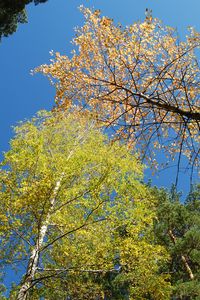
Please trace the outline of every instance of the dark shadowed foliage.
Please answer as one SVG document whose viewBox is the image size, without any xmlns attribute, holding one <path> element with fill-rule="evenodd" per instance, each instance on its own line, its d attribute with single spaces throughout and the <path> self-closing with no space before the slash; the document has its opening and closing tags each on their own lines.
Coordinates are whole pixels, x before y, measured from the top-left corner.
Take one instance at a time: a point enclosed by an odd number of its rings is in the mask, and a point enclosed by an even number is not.
<svg viewBox="0 0 200 300">
<path fill-rule="evenodd" d="M 25 8 L 26 5 L 32 2 L 36 5 L 40 3 L 43 3 L 48 1 L 46 0 L 1 0 L 0 3 L 0 40 L 2 37 L 6 37 L 16 32 L 19 23 L 27 23 L 27 16 Z"/>
</svg>

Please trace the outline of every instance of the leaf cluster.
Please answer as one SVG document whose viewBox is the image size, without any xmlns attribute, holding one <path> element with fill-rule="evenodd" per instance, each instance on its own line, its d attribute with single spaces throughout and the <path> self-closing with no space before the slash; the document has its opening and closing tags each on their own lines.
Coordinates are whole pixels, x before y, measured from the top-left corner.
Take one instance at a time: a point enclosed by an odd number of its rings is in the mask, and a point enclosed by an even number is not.
<svg viewBox="0 0 200 300">
<path fill-rule="evenodd" d="M 46 75 L 56 87 L 56 104 L 62 109 L 67 109 L 75 104 L 89 111 L 98 121 L 100 125 L 112 128 L 115 139 L 127 140 L 129 145 L 140 149 L 141 158 L 146 160 L 156 167 L 155 153 L 161 150 L 166 154 L 166 164 L 176 159 L 179 172 L 181 165 L 182 154 L 186 156 L 192 169 L 199 166 L 199 132 L 200 126 L 199 93 L 200 71 L 195 49 L 199 49 L 199 34 L 191 29 L 186 41 L 179 41 L 178 35 L 175 29 L 165 26 L 157 19 L 148 18 L 142 22 L 137 22 L 124 28 L 120 25 L 115 25 L 113 21 L 107 17 L 102 17 L 99 11 L 91 11 L 90 9 L 81 7 L 85 20 L 84 25 L 76 30 L 76 36 L 74 40 L 75 49 L 70 57 L 55 53 L 50 65 L 44 65 L 36 69 Z"/>
<path fill-rule="evenodd" d="M 36 5 L 40 3 L 46 2 L 48 0 L 1 0 L 0 5 L 0 40 L 2 37 L 6 37 L 16 32 L 18 25 L 18 23 L 27 23 L 27 16 L 25 8 L 26 5 L 32 2 Z"/>
<path fill-rule="evenodd" d="M 37 299 L 43 297 L 50 299 L 62 299 L 68 297 L 75 299 L 92 299 L 96 298 L 102 299 L 107 295 L 113 300 L 119 291 L 126 297 L 127 293 L 134 299 L 143 299 L 150 295 L 155 299 L 168 299 L 170 292 L 170 286 L 167 274 L 159 274 L 159 264 L 169 258 L 163 246 L 157 245 L 153 242 L 153 219 L 155 215 L 155 199 L 145 185 L 141 183 L 142 175 L 142 167 L 135 156 L 119 143 L 112 144 L 95 126 L 94 121 L 86 119 L 82 115 L 59 112 L 41 112 L 39 116 L 15 128 L 16 136 L 10 143 L 11 149 L 7 152 L 1 166 L 1 203 L 0 211 L 2 251 L 1 249 L 2 265 L 11 265 L 20 271 L 23 263 L 30 268 L 31 251 L 39 251 L 39 257 L 35 271 L 32 276 L 29 294 L 30 299 Z M 14 300 L 18 289 L 14 288 L 10 296 Z M 59 190 L 54 191 L 59 181 Z M 45 228 L 45 236 L 40 240 Z M 24 281 L 27 276 L 25 271 Z"/>
</svg>

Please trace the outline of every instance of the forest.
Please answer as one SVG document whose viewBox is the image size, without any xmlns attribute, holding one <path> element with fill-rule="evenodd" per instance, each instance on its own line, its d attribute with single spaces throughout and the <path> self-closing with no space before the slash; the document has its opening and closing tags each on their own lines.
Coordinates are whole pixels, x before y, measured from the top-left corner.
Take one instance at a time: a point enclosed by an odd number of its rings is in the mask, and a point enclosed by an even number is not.
<svg viewBox="0 0 200 300">
<path fill-rule="evenodd" d="M 125 26 L 106 16 L 98 9 L 80 5 L 79 12 L 82 16 L 82 25 L 76 27 L 71 44 L 71 52 L 50 51 L 51 61 L 34 67 L 31 74 L 47 80 L 55 94 L 53 106 L 45 109 L 42 102 L 38 111 L 15 125 L 6 151 L 2 151 L 0 166 L 0 261 L 1 269 L 0 300 L 23 300 L 200 300 L 200 186 L 198 182 L 200 142 L 200 71 L 199 60 L 200 34 L 191 26 L 185 39 L 181 39 L 177 30 L 154 17 L 151 9 L 146 9 L 145 16 L 142 21 L 135 21 Z M 19 17 L 32 1 L 24 1 L 18 6 L 4 1 L 0 5 L 1 46 L 18 34 L 17 23 L 25 23 Z M 166 172 L 165 178 L 171 178 L 170 186 L 156 185 L 153 181 L 160 171 Z M 180 190 L 180 184 L 185 179 L 190 189 Z M 44 2 L 43 9 L 49 5 L 49 1 L 34 1 L 35 5 Z M 153 173 L 147 178 L 147 169 Z M 21 25 L 28 28 L 30 23 Z M 33 8 L 37 16 L 37 7 Z"/>
</svg>

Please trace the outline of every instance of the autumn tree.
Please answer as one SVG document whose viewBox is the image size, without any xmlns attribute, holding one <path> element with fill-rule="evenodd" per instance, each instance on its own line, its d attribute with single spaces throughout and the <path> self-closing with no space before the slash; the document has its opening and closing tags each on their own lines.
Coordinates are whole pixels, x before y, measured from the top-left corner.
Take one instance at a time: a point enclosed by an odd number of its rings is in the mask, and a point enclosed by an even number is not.
<svg viewBox="0 0 200 300">
<path fill-rule="evenodd" d="M 70 57 L 56 53 L 54 59 L 50 65 L 44 65 L 37 69 L 49 77 L 51 81 L 55 83 L 56 91 L 56 103 L 61 109 L 66 109 L 73 104 L 92 112 L 94 117 L 104 126 L 113 128 L 114 137 L 127 140 L 130 146 L 135 146 L 140 148 L 141 157 L 151 161 L 151 164 L 156 165 L 154 154 L 163 151 L 167 158 L 166 162 L 175 160 L 180 171 L 182 155 L 187 156 L 191 172 L 199 165 L 199 139 L 200 119 L 199 96 L 200 70 L 195 50 L 199 48 L 200 42 L 200 35 L 192 28 L 184 41 L 180 41 L 176 30 L 162 24 L 158 19 L 154 19 L 148 13 L 144 22 L 138 22 L 124 28 L 120 25 L 115 25 L 112 20 L 106 17 L 101 17 L 99 11 L 92 11 L 86 8 L 81 8 L 85 18 L 85 24 L 76 30 L 76 36 L 74 40 L 75 49 Z"/>
<path fill-rule="evenodd" d="M 171 274 L 171 281 L 173 288 L 173 293 L 172 298 L 176 300 L 190 300 L 199 299 L 200 295 L 200 215 L 200 186 L 193 186 L 192 190 L 183 203 L 181 200 L 180 193 L 177 193 L 176 189 L 173 187 L 170 193 L 165 190 L 156 190 L 157 197 L 158 201 L 157 218 L 155 222 L 155 233 L 157 242 L 161 245 L 165 246 L 170 254 L 170 259 L 169 261 L 162 270 Z"/>
<path fill-rule="evenodd" d="M 27 16 L 25 6 L 33 1 L 35 5 L 46 2 L 48 0 L 1 0 L 0 3 L 0 40 L 3 36 L 6 37 L 16 32 L 18 25 L 18 23 L 27 23 Z"/>
<path fill-rule="evenodd" d="M 117 276 L 118 283 L 126 284 L 130 299 L 148 299 L 149 295 L 155 299 L 169 299 L 170 285 L 166 274 L 159 274 L 159 264 L 168 258 L 165 249 L 153 242 L 153 219 L 155 215 L 155 199 L 148 190 L 141 182 L 142 168 L 137 159 L 128 151 L 126 147 L 117 143 L 111 145 L 109 141 L 101 132 L 94 128 L 94 123 L 84 118 L 82 114 L 73 114 L 60 112 L 52 113 L 41 112 L 39 116 L 18 126 L 15 130 L 15 136 L 10 144 L 10 148 L 1 164 L 0 187 L 0 211 L 1 265 L 6 266 L 10 265 L 15 269 L 24 271 L 24 275 L 19 286 L 12 289 L 9 299 L 16 299 L 20 300 L 45 298 L 50 299 L 103 299 L 105 294 L 109 291 L 98 278 L 104 278 L 108 273 Z"/>
</svg>

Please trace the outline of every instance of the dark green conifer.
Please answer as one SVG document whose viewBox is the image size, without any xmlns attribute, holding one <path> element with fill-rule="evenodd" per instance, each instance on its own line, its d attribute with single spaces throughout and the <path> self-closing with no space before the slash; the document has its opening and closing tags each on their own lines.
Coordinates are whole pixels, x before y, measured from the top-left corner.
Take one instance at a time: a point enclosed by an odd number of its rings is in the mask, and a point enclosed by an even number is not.
<svg viewBox="0 0 200 300">
<path fill-rule="evenodd" d="M 48 1 L 46 0 L 1 0 L 0 3 L 0 40 L 2 37 L 6 37 L 16 32 L 19 23 L 27 23 L 27 16 L 25 6 L 33 1 L 35 5 Z"/>
<path fill-rule="evenodd" d="M 170 264 L 163 266 L 162 272 L 164 271 L 170 274 L 174 292 L 172 299 L 177 300 L 189 300 L 200 299 L 200 185 L 194 187 L 183 204 L 180 200 L 180 193 L 177 193 L 175 188 L 173 187 L 170 194 L 163 190 L 155 190 L 159 198 L 157 219 L 155 223 L 155 231 L 157 242 L 165 246 L 169 252 L 171 257 Z"/>
</svg>

